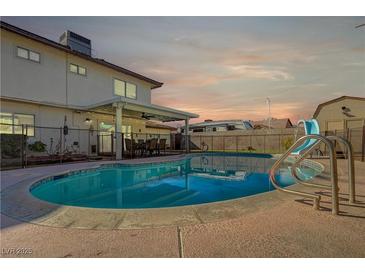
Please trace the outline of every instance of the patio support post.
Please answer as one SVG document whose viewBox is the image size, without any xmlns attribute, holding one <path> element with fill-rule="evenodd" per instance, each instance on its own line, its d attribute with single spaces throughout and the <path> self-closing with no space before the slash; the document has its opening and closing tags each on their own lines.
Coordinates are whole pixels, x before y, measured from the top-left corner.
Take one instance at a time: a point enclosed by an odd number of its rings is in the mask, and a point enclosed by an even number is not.
<svg viewBox="0 0 365 274">
<path fill-rule="evenodd" d="M 190 149 L 189 144 L 190 144 L 189 139 L 189 120 L 188 116 L 185 120 L 185 143 L 186 153 L 189 153 Z"/>
<path fill-rule="evenodd" d="M 112 105 L 116 108 L 115 117 L 115 135 L 116 139 L 115 146 L 116 156 L 116 160 L 121 160 L 122 158 L 122 115 L 122 111 L 123 107 L 122 103 L 118 102 L 119 103 L 115 103 Z"/>
</svg>

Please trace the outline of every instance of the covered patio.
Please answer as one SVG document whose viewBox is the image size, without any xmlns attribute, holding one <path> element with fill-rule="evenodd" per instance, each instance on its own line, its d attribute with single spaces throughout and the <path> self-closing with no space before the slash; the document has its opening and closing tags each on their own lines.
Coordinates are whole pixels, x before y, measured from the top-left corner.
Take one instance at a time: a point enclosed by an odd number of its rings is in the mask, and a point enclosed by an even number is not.
<svg viewBox="0 0 365 274">
<path fill-rule="evenodd" d="M 124 137 L 122 131 L 123 120 L 125 116 L 148 120 L 153 120 L 162 122 L 185 121 L 185 128 L 189 129 L 189 120 L 192 118 L 198 118 L 199 115 L 153 104 L 145 104 L 120 98 L 114 98 L 114 99 L 105 101 L 85 107 L 85 111 L 97 112 L 112 115 L 116 118 L 114 119 L 115 129 L 115 156 L 116 160 L 121 160 L 123 157 L 123 150 L 124 142 L 126 147 L 131 146 L 133 149 L 134 141 L 144 132 L 133 132 L 133 128 L 130 136 Z M 189 130 L 186 130 L 184 139 L 186 151 L 189 151 L 189 138 L 185 135 L 189 135 Z M 158 141 L 150 140 L 151 144 L 158 146 L 163 145 Z M 140 145 L 146 147 L 147 139 L 143 144 L 143 139 L 139 139 Z M 134 134 L 137 138 L 133 138 Z"/>
</svg>

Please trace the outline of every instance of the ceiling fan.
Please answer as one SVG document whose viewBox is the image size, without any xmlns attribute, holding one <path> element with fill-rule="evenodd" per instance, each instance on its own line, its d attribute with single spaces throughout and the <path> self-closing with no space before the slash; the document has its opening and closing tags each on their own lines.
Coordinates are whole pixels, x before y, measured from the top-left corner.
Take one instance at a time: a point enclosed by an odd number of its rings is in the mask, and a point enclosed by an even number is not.
<svg viewBox="0 0 365 274">
<path fill-rule="evenodd" d="M 141 116 L 143 119 L 149 120 L 154 117 L 153 115 L 149 115 L 143 112 Z"/>
</svg>

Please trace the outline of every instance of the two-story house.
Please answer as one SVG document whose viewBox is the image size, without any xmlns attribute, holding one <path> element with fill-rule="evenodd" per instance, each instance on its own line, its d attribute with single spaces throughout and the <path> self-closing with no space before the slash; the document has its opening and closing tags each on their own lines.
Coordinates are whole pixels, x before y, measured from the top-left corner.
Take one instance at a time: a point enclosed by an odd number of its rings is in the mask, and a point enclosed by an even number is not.
<svg viewBox="0 0 365 274">
<path fill-rule="evenodd" d="M 146 129 L 146 121 L 151 119 L 163 122 L 185 120 L 187 126 L 190 118 L 196 118 L 198 115 L 158 105 L 151 104 L 151 94 L 154 89 L 161 87 L 162 83 L 104 60 L 92 56 L 91 40 L 68 30 L 60 36 L 60 41 L 56 42 L 1 21 L 1 102 L 0 133 L 19 133 L 20 129 L 19 125 L 28 125 L 26 134 L 30 137 L 43 133 L 41 127 L 49 127 L 58 128 L 66 125 L 70 128 L 96 130 L 103 132 L 142 133 L 151 131 Z M 121 159 L 121 134 L 116 134 L 115 146 L 116 158 Z M 48 142 L 45 136 L 44 142 Z"/>
</svg>

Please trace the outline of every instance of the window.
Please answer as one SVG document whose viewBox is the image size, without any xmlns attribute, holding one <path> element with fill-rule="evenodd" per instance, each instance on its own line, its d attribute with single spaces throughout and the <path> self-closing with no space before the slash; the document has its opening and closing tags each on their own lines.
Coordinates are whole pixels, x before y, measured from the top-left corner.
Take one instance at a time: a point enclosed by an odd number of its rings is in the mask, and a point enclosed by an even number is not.
<svg viewBox="0 0 365 274">
<path fill-rule="evenodd" d="M 40 55 L 38 53 L 31 51 L 29 51 L 29 59 L 36 62 L 40 62 Z"/>
<path fill-rule="evenodd" d="M 130 140 L 132 133 L 132 129 L 131 125 L 122 125 L 122 133 L 123 133 L 125 138 L 129 138 Z"/>
<path fill-rule="evenodd" d="M 0 113 L 0 133 L 5 134 L 12 134 L 13 132 L 13 128 L 12 126 L 13 122 L 13 118 L 11 113 Z"/>
<path fill-rule="evenodd" d="M 28 131 L 23 133 L 28 135 L 29 136 L 34 136 L 34 115 L 23 114 L 1 113 L 0 114 L 0 133 L 5 134 L 22 134 L 22 125 L 26 125 L 28 126 L 23 129 Z"/>
<path fill-rule="evenodd" d="M 192 132 L 204 132 L 203 129 L 204 128 L 197 128 L 192 130 L 194 131 Z"/>
<path fill-rule="evenodd" d="M 34 136 L 34 115 L 18 114 L 14 114 L 13 118 L 14 122 L 14 125 L 28 125 L 25 129 L 28 131 L 26 132 L 27 136 Z M 16 134 L 20 134 L 22 133 L 22 129 L 21 126 L 18 126 L 14 127 L 14 133 Z"/>
<path fill-rule="evenodd" d="M 40 54 L 31 50 L 25 49 L 26 48 L 17 47 L 17 56 L 21 58 L 27 59 L 36 62 L 40 63 Z"/>
<path fill-rule="evenodd" d="M 25 58 L 23 59 L 28 59 L 29 57 L 28 50 L 18 47 L 17 49 L 17 53 L 18 57 Z"/>
<path fill-rule="evenodd" d="M 117 79 L 114 79 L 114 94 L 116 95 L 125 97 L 125 82 Z"/>
<path fill-rule="evenodd" d="M 114 85 L 114 94 L 120 96 L 129 98 L 134 99 L 136 99 L 137 95 L 137 86 L 134 84 L 123 81 L 117 79 L 113 79 Z"/>
<path fill-rule="evenodd" d="M 77 74 L 78 73 L 78 69 L 77 65 L 71 64 L 70 65 L 70 72 L 76 73 Z"/>
<path fill-rule="evenodd" d="M 86 68 L 78 65 L 72 64 L 71 63 L 69 68 L 70 72 L 84 76 L 86 76 Z"/>
<path fill-rule="evenodd" d="M 81 76 L 82 75 L 86 76 L 86 68 L 79 66 L 78 68 L 78 72 Z"/>
<path fill-rule="evenodd" d="M 136 99 L 136 89 L 137 89 L 136 85 L 130 83 L 126 83 L 126 96 L 127 98 Z"/>
</svg>

